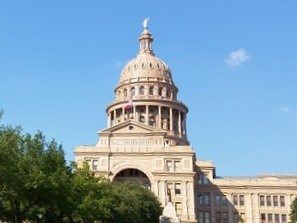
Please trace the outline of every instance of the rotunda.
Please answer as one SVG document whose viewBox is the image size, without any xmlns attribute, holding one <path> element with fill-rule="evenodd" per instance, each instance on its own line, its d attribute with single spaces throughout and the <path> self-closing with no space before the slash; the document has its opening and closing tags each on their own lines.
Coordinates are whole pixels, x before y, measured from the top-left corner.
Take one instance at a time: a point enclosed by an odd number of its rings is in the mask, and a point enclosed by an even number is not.
<svg viewBox="0 0 297 223">
<path fill-rule="evenodd" d="M 164 141 L 168 145 L 188 145 L 186 130 L 186 116 L 188 109 L 182 102 L 177 99 L 178 90 L 173 81 L 171 71 L 167 64 L 155 55 L 152 48 L 153 37 L 145 25 L 141 34 L 138 39 L 140 44 L 139 52 L 137 56 L 126 64 L 121 73 L 119 82 L 115 90 L 115 100 L 107 107 L 106 111 L 108 115 L 107 127 L 109 128 L 124 122 L 130 120 L 162 130 L 167 133 L 167 140 Z"/>
</svg>

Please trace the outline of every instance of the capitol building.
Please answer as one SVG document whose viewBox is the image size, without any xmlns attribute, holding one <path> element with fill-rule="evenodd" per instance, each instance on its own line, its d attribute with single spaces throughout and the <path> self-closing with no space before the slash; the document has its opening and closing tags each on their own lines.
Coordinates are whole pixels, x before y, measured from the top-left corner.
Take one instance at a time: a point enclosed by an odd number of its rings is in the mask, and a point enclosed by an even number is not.
<svg viewBox="0 0 297 223">
<path fill-rule="evenodd" d="M 152 46 L 153 39 L 145 20 L 143 30 L 138 39 L 140 46 L 139 51 L 135 58 L 129 61 L 121 71 L 118 84 L 114 90 L 115 95 L 114 100 L 106 107 L 107 119 L 107 128 L 98 133 L 99 139 L 97 145 L 87 146 L 78 146 L 75 150 L 75 161 L 79 167 L 86 161 L 97 176 L 101 174 L 112 181 L 128 181 L 137 182 L 150 189 L 154 192 L 164 207 L 170 201 L 173 205 L 179 218 L 182 223 L 237 223 L 241 222 L 252 223 L 289 223 L 290 205 L 297 196 L 297 175 L 259 175 L 253 178 L 233 177 L 223 178 L 216 176 L 216 169 L 212 162 L 197 159 L 196 154 L 187 137 L 187 118 L 188 108 L 183 102 L 178 100 L 178 89 L 173 80 L 173 76 L 169 67 L 164 61 L 156 56 Z"/>
</svg>

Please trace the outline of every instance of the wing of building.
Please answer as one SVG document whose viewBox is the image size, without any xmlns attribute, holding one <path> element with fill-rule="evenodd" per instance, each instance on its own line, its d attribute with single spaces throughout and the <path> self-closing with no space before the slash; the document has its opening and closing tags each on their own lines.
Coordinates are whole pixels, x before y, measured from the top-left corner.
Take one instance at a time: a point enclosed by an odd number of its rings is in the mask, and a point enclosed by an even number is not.
<svg viewBox="0 0 297 223">
<path fill-rule="evenodd" d="M 84 161 L 88 162 L 91 169 L 98 175 L 103 175 L 113 181 L 132 181 L 137 182 L 151 189 L 159 198 L 163 206 L 169 201 L 173 203 L 181 222 L 218 223 L 236 223 L 240 222 L 257 223 L 284 223 L 289 222 L 290 204 L 297 195 L 297 175 L 283 175 L 259 176 L 251 178 L 216 178 L 214 165 L 209 161 L 197 160 L 195 153 L 188 140 L 186 127 L 188 107 L 177 99 L 178 89 L 174 83 L 170 69 L 166 63 L 155 55 L 152 48 L 153 37 L 145 25 L 139 39 L 140 46 L 139 53 L 122 70 L 118 84 L 115 89 L 115 100 L 106 108 L 107 118 L 107 128 L 99 132 L 99 142 L 93 146 L 78 146 L 75 150 L 75 160 L 79 167 Z"/>
</svg>

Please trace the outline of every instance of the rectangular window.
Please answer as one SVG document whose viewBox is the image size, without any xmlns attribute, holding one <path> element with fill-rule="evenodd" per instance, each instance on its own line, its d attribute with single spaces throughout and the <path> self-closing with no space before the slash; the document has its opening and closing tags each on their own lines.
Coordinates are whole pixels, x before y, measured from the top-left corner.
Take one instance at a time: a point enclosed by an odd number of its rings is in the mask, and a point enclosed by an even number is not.
<svg viewBox="0 0 297 223">
<path fill-rule="evenodd" d="M 281 217 L 281 223 L 287 223 L 287 219 L 286 214 L 282 214 Z"/>
<path fill-rule="evenodd" d="M 181 195 L 181 184 L 179 183 L 175 183 L 175 195 Z"/>
<path fill-rule="evenodd" d="M 209 205 L 210 203 L 210 195 L 211 194 L 208 193 L 204 194 L 204 203 L 205 205 Z"/>
<path fill-rule="evenodd" d="M 182 206 L 181 202 L 176 202 L 175 205 L 176 212 L 177 216 L 181 216 L 182 212 Z"/>
<path fill-rule="evenodd" d="M 180 171 L 181 165 L 181 161 L 179 160 L 165 160 L 165 171 L 169 172 Z"/>
<path fill-rule="evenodd" d="M 221 203 L 223 206 L 227 206 L 227 200 L 226 195 L 222 195 L 221 198 Z"/>
<path fill-rule="evenodd" d="M 272 223 L 273 222 L 273 218 L 271 213 L 268 213 L 268 223 Z"/>
<path fill-rule="evenodd" d="M 265 199 L 264 195 L 260 195 L 260 206 L 265 206 Z"/>
<path fill-rule="evenodd" d="M 204 221 L 204 219 L 203 212 L 198 212 L 198 222 L 199 222 L 203 223 Z"/>
<path fill-rule="evenodd" d="M 209 182 L 207 175 L 208 174 L 203 173 L 199 173 L 198 176 L 198 184 L 208 184 Z"/>
<path fill-rule="evenodd" d="M 222 218 L 223 222 L 222 220 L 223 223 L 228 223 L 228 212 L 223 212 L 222 214 Z"/>
<path fill-rule="evenodd" d="M 240 222 L 239 219 L 240 221 L 239 214 L 236 210 L 236 212 L 234 212 L 234 218 L 233 222 L 235 223 L 239 223 Z"/>
<path fill-rule="evenodd" d="M 198 203 L 199 205 L 203 205 L 203 195 L 202 194 L 198 194 Z"/>
<path fill-rule="evenodd" d="M 206 223 L 210 223 L 210 213 L 209 212 L 205 212 L 204 215 L 204 222 Z"/>
<path fill-rule="evenodd" d="M 201 212 L 203 211 L 199 212 L 198 213 L 198 222 L 201 223 L 210 223 L 210 212 L 206 211 L 207 212 Z"/>
<path fill-rule="evenodd" d="M 275 214 L 274 217 L 274 223 L 279 223 L 280 222 L 279 219 L 279 214 Z"/>
<path fill-rule="evenodd" d="M 208 184 L 208 179 L 207 174 L 203 174 L 203 184 Z"/>
<path fill-rule="evenodd" d="M 87 159 L 86 158 L 85 163 L 86 161 L 90 169 L 92 167 L 91 163 L 91 159 Z"/>
<path fill-rule="evenodd" d="M 95 170 L 93 171 L 98 170 L 98 160 L 96 159 L 97 160 L 92 160 L 92 170 Z"/>
<path fill-rule="evenodd" d="M 221 199 L 220 195 L 215 195 L 215 204 L 218 206 L 222 205 L 221 204 Z"/>
<path fill-rule="evenodd" d="M 265 213 L 261 213 L 261 223 L 266 223 L 266 214 Z"/>
<path fill-rule="evenodd" d="M 216 223 L 221 223 L 221 212 L 216 212 Z"/>
<path fill-rule="evenodd" d="M 241 207 L 242 206 L 244 205 L 244 195 L 240 195 L 239 198 Z"/>
<path fill-rule="evenodd" d="M 208 193 L 204 193 L 206 194 L 198 194 L 198 204 L 201 205 L 209 205 L 210 201 L 210 194 Z"/>
<path fill-rule="evenodd" d="M 180 161 L 174 161 L 174 171 L 180 171 L 180 165 L 181 167 L 180 162 Z"/>
<path fill-rule="evenodd" d="M 267 196 L 266 197 L 266 202 L 267 206 L 271 206 L 271 196 L 269 195 Z"/>
<path fill-rule="evenodd" d="M 284 207 L 285 205 L 285 196 L 280 196 L 280 206 Z"/>
<path fill-rule="evenodd" d="M 172 160 L 166 160 L 165 165 L 165 170 L 168 172 L 173 172 L 173 169 Z"/>
<path fill-rule="evenodd" d="M 202 184 L 202 174 L 200 172 L 198 175 L 198 184 Z"/>
<path fill-rule="evenodd" d="M 273 206 L 278 206 L 278 196 L 273 196 Z"/>
<path fill-rule="evenodd" d="M 238 195 L 233 195 L 233 205 L 238 205 Z"/>
</svg>

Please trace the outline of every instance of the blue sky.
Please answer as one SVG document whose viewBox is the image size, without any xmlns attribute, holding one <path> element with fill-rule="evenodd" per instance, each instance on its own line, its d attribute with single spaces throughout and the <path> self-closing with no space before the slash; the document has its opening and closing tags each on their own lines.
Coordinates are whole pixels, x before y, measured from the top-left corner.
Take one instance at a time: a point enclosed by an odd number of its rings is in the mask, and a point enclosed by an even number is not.
<svg viewBox="0 0 297 223">
<path fill-rule="evenodd" d="M 204 1 L 200 0 L 178 1 L 80 1 L 73 0 L 57 1 L 25 1 L 4 0 L 0 2 L 0 106 L 5 112 L 2 122 L 22 126 L 25 132 L 34 133 L 40 129 L 49 140 L 53 138 L 63 145 L 68 160 L 74 160 L 73 152 L 76 145 L 94 145 L 98 140 L 96 132 L 106 127 L 105 107 L 114 100 L 113 90 L 118 83 L 120 72 L 125 63 L 136 56 L 139 47 L 137 39 L 142 30 L 142 22 L 145 17 L 150 16 L 149 29 L 154 37 L 153 49 L 156 55 L 164 60 L 171 68 L 174 80 L 179 89 L 179 98 L 189 107 L 188 120 L 188 137 L 199 159 L 212 160 L 217 168 L 217 174 L 223 176 L 248 176 L 260 173 L 297 173 L 297 61 L 297 36 L 296 1 L 257 0 L 243 1 Z"/>
</svg>

